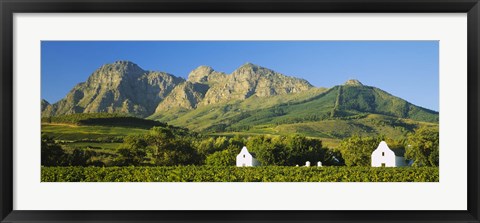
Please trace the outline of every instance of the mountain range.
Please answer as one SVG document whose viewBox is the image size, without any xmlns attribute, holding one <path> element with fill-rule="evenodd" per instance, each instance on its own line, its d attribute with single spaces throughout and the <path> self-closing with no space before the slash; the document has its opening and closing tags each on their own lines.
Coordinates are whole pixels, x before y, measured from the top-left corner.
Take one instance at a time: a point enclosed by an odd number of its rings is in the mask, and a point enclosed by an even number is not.
<svg viewBox="0 0 480 223">
<path fill-rule="evenodd" d="M 111 64 L 106 64 L 94 71 L 86 81 L 78 84 L 61 100 L 53 104 L 43 100 L 41 101 L 42 117 L 55 116 L 77 113 L 124 113 L 138 117 L 158 120 L 200 131 L 216 132 L 235 131 L 250 131 L 254 128 L 260 132 L 274 132 L 297 125 L 301 128 L 314 128 L 310 126 L 300 126 L 305 123 L 324 123 L 336 120 L 337 124 L 344 122 L 355 126 L 355 120 L 382 118 L 382 120 L 401 120 L 403 128 L 408 128 L 408 120 L 418 123 L 438 123 L 438 112 L 417 106 L 373 86 L 366 86 L 357 80 L 348 80 L 344 84 L 328 88 L 318 88 L 313 86 L 306 80 L 285 75 L 251 63 L 244 64 L 230 74 L 217 71 L 207 66 L 200 66 L 192 71 L 186 79 L 164 72 L 148 71 L 129 61 L 118 61 Z M 357 124 L 365 131 L 369 131 L 368 125 L 363 122 Z"/>
</svg>

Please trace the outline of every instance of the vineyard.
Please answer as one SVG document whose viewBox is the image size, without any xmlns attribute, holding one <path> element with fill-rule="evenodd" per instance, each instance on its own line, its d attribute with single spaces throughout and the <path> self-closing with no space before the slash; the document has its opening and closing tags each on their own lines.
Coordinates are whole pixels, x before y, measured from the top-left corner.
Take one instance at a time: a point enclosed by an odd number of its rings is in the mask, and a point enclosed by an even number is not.
<svg viewBox="0 0 480 223">
<path fill-rule="evenodd" d="M 271 166 L 248 168 L 204 166 L 148 167 L 42 167 L 41 182 L 439 182 L 439 171 L 438 167 L 416 167 L 394 168 L 350 167 L 293 167 Z"/>
</svg>

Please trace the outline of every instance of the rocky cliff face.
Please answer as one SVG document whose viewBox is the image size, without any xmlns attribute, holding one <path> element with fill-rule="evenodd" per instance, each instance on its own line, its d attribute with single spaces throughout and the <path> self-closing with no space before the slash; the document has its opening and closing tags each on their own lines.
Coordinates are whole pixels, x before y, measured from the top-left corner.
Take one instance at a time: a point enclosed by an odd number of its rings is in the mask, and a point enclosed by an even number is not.
<svg viewBox="0 0 480 223">
<path fill-rule="evenodd" d="M 159 113 L 173 109 L 186 109 L 188 110 L 195 109 L 199 104 L 205 97 L 206 93 L 210 90 L 211 86 L 219 84 L 225 81 L 227 77 L 225 73 L 214 71 L 213 68 L 206 66 L 200 66 L 192 71 L 191 71 L 186 82 L 178 86 L 166 97 L 164 101 L 159 104 L 155 112 L 155 113 Z"/>
<path fill-rule="evenodd" d="M 200 83 L 193 83 L 188 81 L 179 85 L 160 103 L 156 109 L 155 113 L 166 111 L 173 109 L 184 109 L 188 110 L 195 109 L 197 106 L 203 99 L 205 95 L 209 88 L 208 85 Z"/>
<path fill-rule="evenodd" d="M 190 73 L 186 83 L 180 85 L 157 107 L 156 112 L 161 112 L 176 108 L 189 109 L 193 109 L 199 106 L 221 103 L 237 100 L 244 100 L 252 96 L 263 97 L 300 92 L 305 91 L 313 87 L 310 83 L 302 79 L 286 76 L 269 69 L 265 68 L 249 63 L 247 63 L 238 68 L 231 74 L 227 74 L 215 71 L 211 67 L 205 66 L 201 66 L 194 70 Z"/>
<path fill-rule="evenodd" d="M 43 99 L 41 101 L 41 111 L 43 112 L 46 108 L 49 104 L 50 105 L 51 104 L 47 101 Z"/>
<path fill-rule="evenodd" d="M 201 104 L 205 105 L 234 100 L 243 100 L 252 96 L 264 97 L 299 92 L 307 90 L 313 87 L 310 83 L 302 79 L 286 76 L 269 69 L 265 68 L 249 63 L 248 63 L 241 66 L 230 75 L 226 76 L 224 80 L 216 83 L 212 85 Z"/>
<path fill-rule="evenodd" d="M 65 98 L 52 105 L 48 105 L 42 112 L 42 116 L 47 116 L 77 113 L 96 113 L 100 112 L 115 113 L 126 113 L 141 117 L 145 117 L 153 113 L 157 105 L 172 91 L 175 86 L 184 82 L 185 80 L 163 72 L 159 72 L 145 71 L 135 64 L 127 61 L 118 61 L 114 63 L 105 65 L 96 70 L 86 81 L 77 85 L 69 92 Z"/>
<path fill-rule="evenodd" d="M 127 113 L 135 116 L 144 117 L 174 109 L 182 109 L 191 110 L 200 106 L 227 102 L 235 100 L 243 100 L 253 96 L 264 97 L 300 92 L 313 88 L 311 84 L 305 80 L 286 76 L 269 69 L 249 63 L 243 65 L 230 74 L 219 72 L 208 66 L 201 66 L 190 72 L 187 80 L 163 72 L 145 71 L 134 63 L 126 61 L 120 61 L 105 65 L 96 70 L 86 81 L 77 85 L 60 101 L 52 105 L 42 103 L 42 116 L 50 116 L 77 113 L 96 113 L 100 112 L 115 113 Z"/>
</svg>

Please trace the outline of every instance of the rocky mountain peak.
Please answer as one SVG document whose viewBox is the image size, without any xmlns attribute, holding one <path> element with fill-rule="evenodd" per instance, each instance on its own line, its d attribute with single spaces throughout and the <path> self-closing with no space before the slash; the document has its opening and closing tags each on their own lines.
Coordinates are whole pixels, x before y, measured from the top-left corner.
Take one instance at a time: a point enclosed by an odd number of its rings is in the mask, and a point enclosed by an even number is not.
<svg viewBox="0 0 480 223">
<path fill-rule="evenodd" d="M 119 60 L 117 61 L 116 61 L 112 63 L 113 65 L 124 66 L 138 66 L 138 65 L 130 61 L 126 60 Z"/>
<path fill-rule="evenodd" d="M 260 69 L 262 68 L 265 69 L 267 68 L 264 68 L 249 62 L 246 63 L 242 65 L 234 71 L 234 73 L 236 72 L 247 71 L 251 71 L 255 72 Z"/>
<path fill-rule="evenodd" d="M 144 70 L 134 63 L 127 61 L 117 61 L 102 66 L 92 73 L 86 82 L 79 83 L 61 100 L 54 104 L 45 106 L 42 116 L 49 116 L 76 113 L 96 113 L 100 112 L 115 113 L 126 113 L 141 117 L 145 117 L 153 113 L 156 107 L 172 90 L 177 85 L 185 81 L 184 80 L 164 72 L 156 72 Z"/>
<path fill-rule="evenodd" d="M 249 67 L 250 68 L 255 67 L 259 67 L 259 66 L 254 64 L 250 62 L 248 62 L 244 63 L 241 67 Z"/>
<path fill-rule="evenodd" d="M 240 81 L 244 80 L 245 81 L 254 81 L 259 79 L 260 78 L 270 78 L 274 76 L 285 76 L 267 68 L 263 67 L 250 63 L 246 63 L 241 66 L 232 72 L 232 74 L 233 78 L 238 80 Z"/>
<path fill-rule="evenodd" d="M 115 61 L 114 63 L 106 64 L 99 68 L 99 70 L 105 71 L 108 72 L 108 71 L 113 72 L 117 72 L 120 74 L 142 73 L 146 72 L 136 64 L 132 62 L 128 61 Z"/>
<path fill-rule="evenodd" d="M 127 61 L 116 61 L 116 62 L 104 65 L 93 72 L 86 82 L 78 83 L 64 99 L 52 105 L 47 105 L 42 115 L 47 116 L 76 113 L 88 113 L 107 112 L 126 113 L 146 118 L 154 113 L 158 114 L 173 109 L 194 109 L 200 106 L 228 102 L 238 100 L 244 100 L 253 96 L 258 97 L 266 97 L 300 92 L 308 90 L 313 87 L 308 81 L 298 78 L 287 76 L 269 69 L 250 63 L 246 63 L 230 74 L 219 72 L 208 66 L 200 66 L 190 72 L 187 82 L 183 79 L 167 73 L 144 70 L 134 63 Z"/>
<path fill-rule="evenodd" d="M 86 84 L 91 86 L 96 85 L 104 84 L 112 86 L 117 86 L 121 81 L 125 79 L 128 81 L 132 81 L 145 74 L 147 72 L 141 68 L 136 64 L 132 62 L 128 61 L 116 61 L 116 62 L 104 65 L 97 69 L 89 78 L 86 83 Z"/>
<path fill-rule="evenodd" d="M 364 86 L 359 80 L 353 79 L 349 79 L 351 80 L 347 80 L 344 84 L 344 85 L 353 86 Z"/>
<path fill-rule="evenodd" d="M 191 71 L 189 75 L 188 76 L 188 81 L 193 82 L 206 82 L 208 78 L 208 76 L 214 72 L 215 72 L 213 68 L 208 66 L 202 65 Z"/>
</svg>

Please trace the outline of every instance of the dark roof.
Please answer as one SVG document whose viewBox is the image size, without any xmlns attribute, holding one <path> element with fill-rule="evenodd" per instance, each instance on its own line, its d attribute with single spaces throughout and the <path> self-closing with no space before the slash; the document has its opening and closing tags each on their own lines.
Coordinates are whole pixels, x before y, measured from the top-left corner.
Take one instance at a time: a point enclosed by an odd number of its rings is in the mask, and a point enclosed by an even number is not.
<svg viewBox="0 0 480 223">
<path fill-rule="evenodd" d="M 405 149 L 401 148 L 397 148 L 395 149 L 390 149 L 395 153 L 395 157 L 396 156 L 404 157 L 405 153 Z"/>
</svg>

